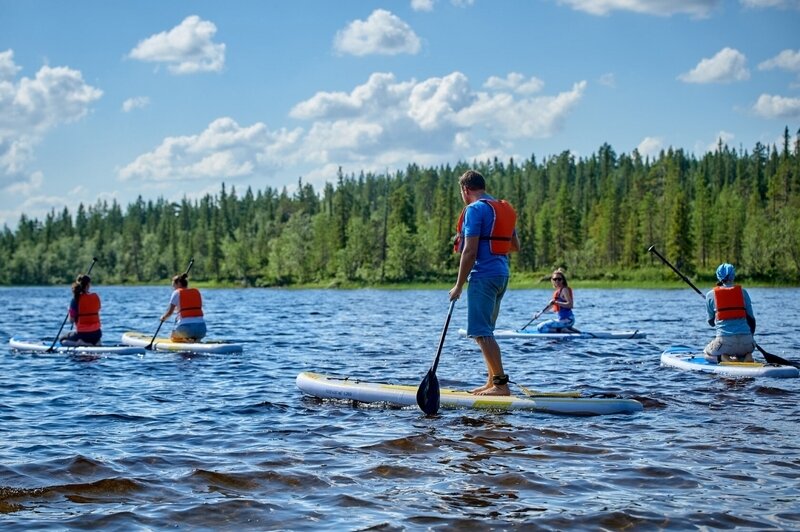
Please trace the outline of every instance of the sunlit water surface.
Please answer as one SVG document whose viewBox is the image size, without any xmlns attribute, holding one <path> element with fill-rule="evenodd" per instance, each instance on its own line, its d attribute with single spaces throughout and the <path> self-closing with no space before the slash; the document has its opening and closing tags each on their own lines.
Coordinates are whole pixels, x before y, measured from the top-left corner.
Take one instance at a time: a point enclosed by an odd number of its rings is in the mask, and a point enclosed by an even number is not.
<svg viewBox="0 0 800 532">
<path fill-rule="evenodd" d="M 237 355 L 166 354 L 83 356 L 17 353 L 7 347 L 10 336 L 51 339 L 63 319 L 69 288 L 0 288 L 0 526 L 4 529 L 154 529 L 169 528 L 321 530 L 403 530 L 464 528 L 615 529 L 800 529 L 800 379 L 729 379 L 659 367 L 660 350 L 672 344 L 702 345 L 711 337 L 700 296 L 689 290 L 576 290 L 578 329 L 638 329 L 649 334 L 645 340 L 502 341 L 504 363 L 512 379 L 531 388 L 547 390 L 573 389 L 639 399 L 646 407 L 636 415 L 569 417 L 526 412 L 447 410 L 429 419 L 416 409 L 318 400 L 304 396 L 293 384 L 297 373 L 306 370 L 392 382 L 419 383 L 433 360 L 448 308 L 447 290 L 425 291 L 244 289 L 203 291 L 211 337 L 242 340 L 246 349 Z M 169 298 L 169 287 L 97 287 L 103 302 L 104 342 L 114 344 L 125 330 L 154 331 Z M 785 358 L 800 359 L 797 318 L 800 313 L 800 289 L 752 289 L 761 347 Z M 458 302 L 437 373 L 443 386 L 470 388 L 485 381 L 484 366 L 474 342 L 459 337 L 456 330 L 465 325 L 466 301 Z M 550 290 L 512 290 L 506 297 L 497 327 L 519 328 L 549 299 Z"/>
</svg>

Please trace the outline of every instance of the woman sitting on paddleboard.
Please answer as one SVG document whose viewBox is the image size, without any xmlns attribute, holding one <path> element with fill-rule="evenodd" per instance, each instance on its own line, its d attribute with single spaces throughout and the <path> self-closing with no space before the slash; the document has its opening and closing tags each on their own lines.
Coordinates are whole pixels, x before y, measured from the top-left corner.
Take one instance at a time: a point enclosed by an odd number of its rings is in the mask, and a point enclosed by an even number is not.
<svg viewBox="0 0 800 532">
<path fill-rule="evenodd" d="M 197 341 L 205 337 L 207 330 L 202 311 L 202 299 L 199 291 L 194 288 L 188 288 L 187 273 L 173 276 L 172 285 L 174 290 L 171 296 L 168 309 L 161 318 L 162 323 L 167 319 L 177 310 L 176 324 L 171 334 L 171 340 L 179 342 L 192 342 Z"/>
<path fill-rule="evenodd" d="M 736 361 L 753 362 L 752 352 L 755 348 L 753 337 L 756 327 L 756 323 L 749 295 L 741 286 L 733 283 L 735 275 L 735 269 L 733 265 L 728 263 L 723 263 L 716 269 L 717 286 L 708 292 L 706 296 L 708 324 L 716 329 L 716 336 L 704 349 L 705 358 L 712 363 Z"/>
<path fill-rule="evenodd" d="M 102 335 L 99 313 L 101 306 L 100 299 L 98 295 L 90 291 L 91 285 L 91 278 L 87 275 L 79 275 L 72 285 L 73 298 L 70 303 L 68 313 L 69 321 L 75 324 L 75 331 L 61 337 L 61 344 L 65 346 L 88 345 L 99 345 Z"/>
<path fill-rule="evenodd" d="M 551 276 L 551 280 L 555 289 L 553 296 L 549 303 L 550 309 L 558 315 L 557 319 L 553 319 L 542 322 L 537 326 L 537 330 L 541 333 L 551 333 L 570 332 L 569 329 L 574 325 L 575 321 L 574 315 L 572 310 L 573 306 L 573 295 L 572 290 L 568 285 L 564 272 L 561 268 L 557 268 Z"/>
</svg>

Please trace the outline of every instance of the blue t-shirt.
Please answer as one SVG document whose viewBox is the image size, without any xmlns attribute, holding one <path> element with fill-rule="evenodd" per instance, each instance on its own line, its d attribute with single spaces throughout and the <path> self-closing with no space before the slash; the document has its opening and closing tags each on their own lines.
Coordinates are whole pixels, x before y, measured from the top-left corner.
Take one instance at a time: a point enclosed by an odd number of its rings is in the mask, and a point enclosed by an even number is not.
<svg viewBox="0 0 800 532">
<path fill-rule="evenodd" d="M 715 321 L 715 328 L 718 336 L 726 336 L 752 334 L 746 318 L 731 319 L 724 320 L 715 320 L 716 315 L 716 307 L 715 302 L 714 291 L 712 288 L 706 295 L 707 312 L 709 321 L 714 319 Z M 751 301 L 748 292 L 744 289 L 742 289 L 746 312 L 747 316 L 754 317 Z M 725 283 L 725 286 L 730 287 L 734 285 Z"/>
<path fill-rule="evenodd" d="M 489 239 L 479 240 L 479 245 L 476 260 L 467 279 L 478 278 L 486 278 L 502 276 L 509 276 L 509 264 L 507 255 L 496 255 L 491 253 Z M 494 211 L 490 205 L 483 201 L 478 200 L 466 207 L 463 225 L 464 237 L 489 237 L 494 221 Z M 483 194 L 482 198 L 489 199 L 495 199 L 487 194 Z"/>
</svg>

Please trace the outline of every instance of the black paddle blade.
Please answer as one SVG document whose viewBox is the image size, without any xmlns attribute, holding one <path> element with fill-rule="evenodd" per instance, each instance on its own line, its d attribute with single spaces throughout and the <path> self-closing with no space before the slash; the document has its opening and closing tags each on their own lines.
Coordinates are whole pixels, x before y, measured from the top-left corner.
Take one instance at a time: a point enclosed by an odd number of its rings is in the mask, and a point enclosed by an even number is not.
<svg viewBox="0 0 800 532">
<path fill-rule="evenodd" d="M 417 391 L 416 400 L 420 408 L 426 415 L 431 416 L 437 414 L 440 404 L 440 391 L 438 379 L 432 367 L 422 381 Z"/>
</svg>

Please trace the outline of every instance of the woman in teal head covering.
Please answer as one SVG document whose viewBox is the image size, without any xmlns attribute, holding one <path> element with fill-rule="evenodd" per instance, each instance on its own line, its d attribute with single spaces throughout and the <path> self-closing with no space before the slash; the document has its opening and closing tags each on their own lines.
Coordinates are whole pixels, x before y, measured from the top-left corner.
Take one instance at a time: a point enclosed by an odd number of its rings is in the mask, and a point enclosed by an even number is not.
<svg viewBox="0 0 800 532">
<path fill-rule="evenodd" d="M 735 272 L 734 266 L 729 263 L 723 263 L 716 269 L 717 286 L 706 294 L 708 324 L 716 329 L 716 336 L 704 349 L 705 358 L 710 362 L 715 363 L 726 361 L 753 362 L 752 352 L 755 348 L 753 337 L 756 327 L 756 323 L 749 295 L 740 285 L 734 284 Z"/>
</svg>

